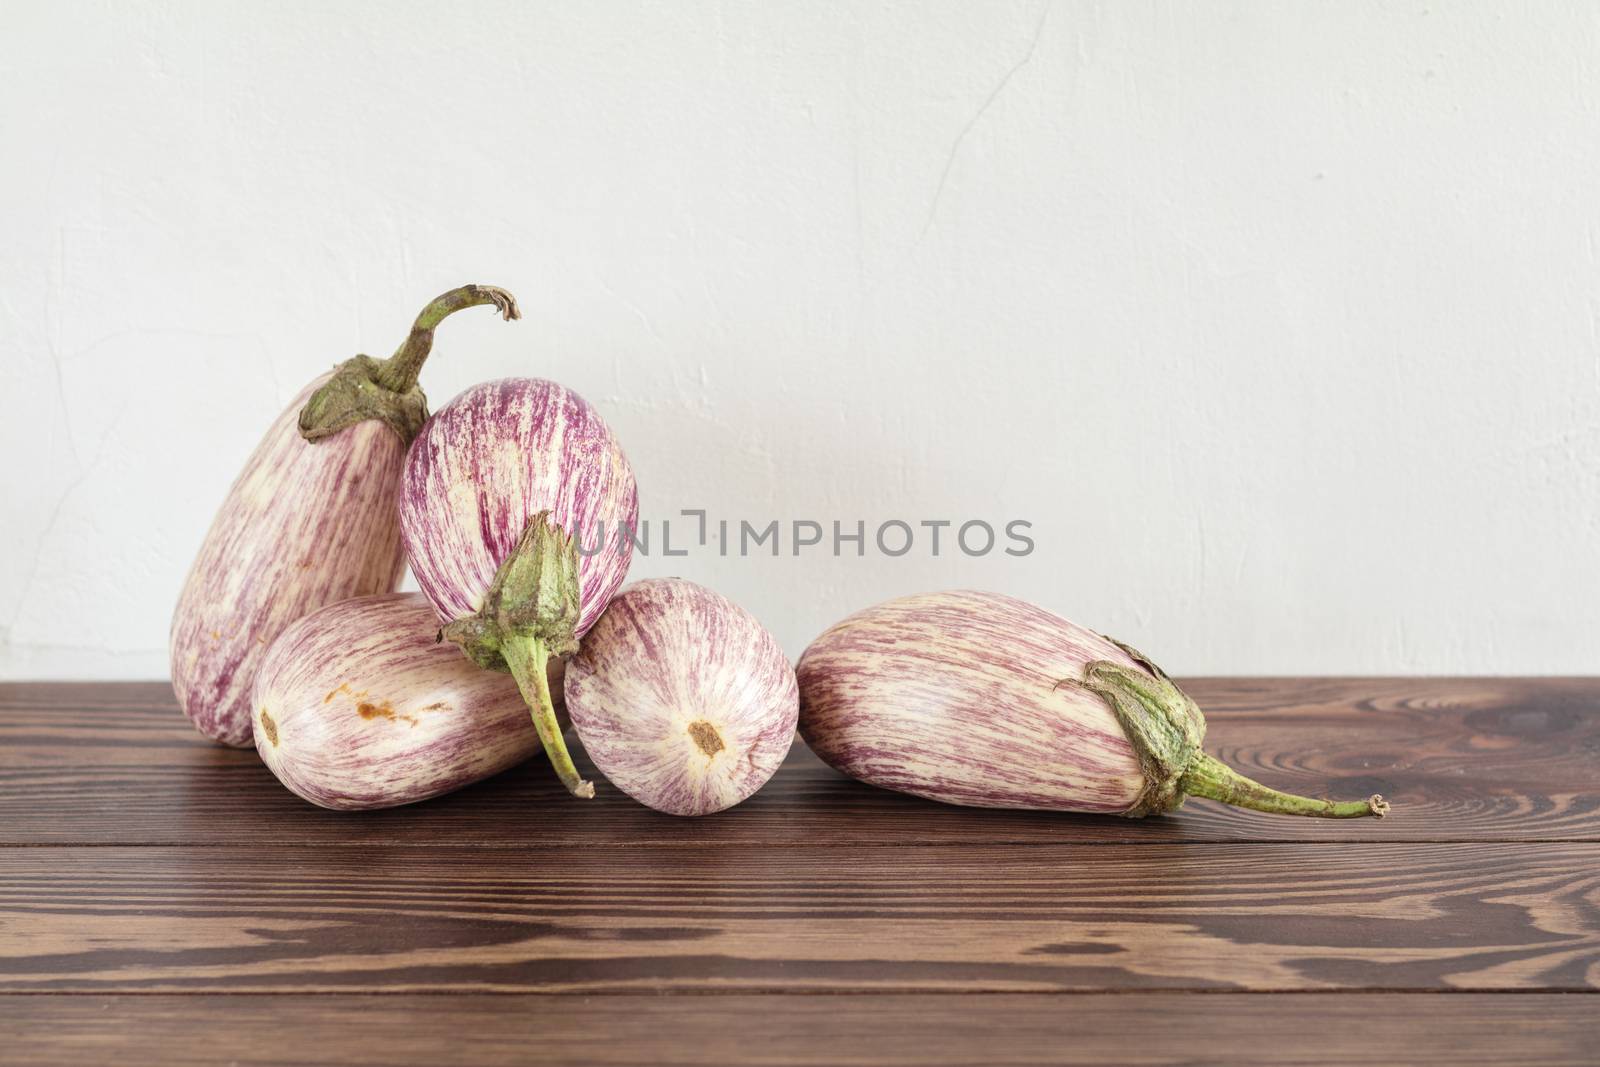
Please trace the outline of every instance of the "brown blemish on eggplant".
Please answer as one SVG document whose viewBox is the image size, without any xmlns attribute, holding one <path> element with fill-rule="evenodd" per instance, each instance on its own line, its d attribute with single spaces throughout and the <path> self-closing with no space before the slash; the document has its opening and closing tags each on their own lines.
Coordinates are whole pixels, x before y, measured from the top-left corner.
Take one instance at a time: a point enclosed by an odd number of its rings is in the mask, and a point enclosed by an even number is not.
<svg viewBox="0 0 1600 1067">
<path fill-rule="evenodd" d="M 714 726 L 706 720 L 697 720 L 688 725 L 687 731 L 701 750 L 708 758 L 713 757 L 725 748 L 725 744 Z"/>
<path fill-rule="evenodd" d="M 392 721 L 397 719 L 406 722 L 413 727 L 418 724 L 418 719 L 411 715 L 397 714 L 387 702 L 377 705 L 367 702 L 358 703 L 357 711 L 361 718 L 368 721 L 379 718 Z"/>
<path fill-rule="evenodd" d="M 259 718 L 263 731 L 270 742 L 275 748 L 278 744 L 278 736 L 276 724 L 264 706 L 260 712 Z"/>
<path fill-rule="evenodd" d="M 449 710 L 447 704 L 442 701 L 425 706 L 422 710 L 426 711 Z"/>
</svg>

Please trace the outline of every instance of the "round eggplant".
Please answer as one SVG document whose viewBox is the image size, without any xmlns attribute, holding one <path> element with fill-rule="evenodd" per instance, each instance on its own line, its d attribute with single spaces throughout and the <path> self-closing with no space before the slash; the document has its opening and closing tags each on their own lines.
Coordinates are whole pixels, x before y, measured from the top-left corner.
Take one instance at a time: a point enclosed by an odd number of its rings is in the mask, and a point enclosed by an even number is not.
<svg viewBox="0 0 1600 1067">
<path fill-rule="evenodd" d="M 629 796 L 656 810 L 676 815 L 702 815 L 728 808 L 753 794 L 774 774 L 789 752 L 795 734 L 798 696 L 794 671 L 775 639 L 744 609 L 709 589 L 681 579 L 655 579 L 634 583 L 613 600 L 568 666 L 564 683 L 568 713 L 587 753 L 604 776 Z"/>
<path fill-rule="evenodd" d="M 428 420 L 407 456 L 400 495 L 400 526 L 413 573 L 444 625 L 443 634 L 482 667 L 511 672 L 521 688 L 548 756 L 565 786 L 576 796 L 593 796 L 593 786 L 579 776 L 560 734 L 545 679 L 548 659 L 573 653 L 621 584 L 631 558 L 639 505 L 634 476 L 618 441 L 593 407 L 572 391 L 547 380 L 518 378 L 480 384 L 458 396 Z"/>
</svg>

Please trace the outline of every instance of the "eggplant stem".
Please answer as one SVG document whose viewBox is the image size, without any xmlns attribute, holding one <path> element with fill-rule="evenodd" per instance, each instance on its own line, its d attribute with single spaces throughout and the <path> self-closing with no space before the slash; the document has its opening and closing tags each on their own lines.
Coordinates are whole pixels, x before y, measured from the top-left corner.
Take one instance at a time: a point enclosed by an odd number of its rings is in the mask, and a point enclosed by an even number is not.
<svg viewBox="0 0 1600 1067">
<path fill-rule="evenodd" d="M 521 317 L 514 298 L 505 290 L 490 286 L 470 285 L 449 291 L 434 300 L 418 316 L 407 339 L 387 361 L 359 354 L 338 365 L 330 377 L 307 399 L 297 422 L 302 436 L 309 442 L 325 439 L 363 421 L 378 420 L 389 426 L 409 445 L 428 418 L 426 397 L 418 385 L 419 374 L 430 353 L 436 326 L 456 310 L 492 302 L 508 321 Z"/>
<path fill-rule="evenodd" d="M 1208 754 L 1200 753 L 1184 773 L 1178 787 L 1183 794 L 1211 799 L 1233 806 L 1269 813 L 1336 819 L 1382 817 L 1388 814 L 1390 806 L 1379 794 L 1362 801 L 1338 802 L 1314 799 L 1282 792 L 1263 785 L 1239 773 Z"/>
<path fill-rule="evenodd" d="M 520 318 L 521 314 L 514 297 L 508 291 L 492 286 L 472 284 L 451 290 L 434 299 L 419 314 L 407 338 L 390 358 L 380 363 L 374 376 L 377 384 L 393 392 L 404 393 L 416 386 L 423 366 L 431 352 L 435 328 L 447 317 L 457 311 L 474 306 L 493 304 L 507 321 Z"/>
<path fill-rule="evenodd" d="M 502 640 L 500 651 L 530 709 L 533 721 L 545 751 L 559 779 L 572 795 L 586 799 L 595 796 L 594 785 L 581 777 L 566 746 L 554 708 L 547 675 L 549 655 L 544 642 L 538 638 L 512 635 Z"/>
</svg>

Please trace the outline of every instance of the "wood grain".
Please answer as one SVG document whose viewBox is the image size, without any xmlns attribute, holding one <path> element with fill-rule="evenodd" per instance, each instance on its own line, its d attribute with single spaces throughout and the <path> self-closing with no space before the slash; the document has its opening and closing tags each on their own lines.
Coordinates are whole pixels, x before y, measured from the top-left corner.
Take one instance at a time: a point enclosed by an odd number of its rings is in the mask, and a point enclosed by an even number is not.
<svg viewBox="0 0 1600 1067">
<path fill-rule="evenodd" d="M 1600 844 L 1252 844 L 853 848 L 484 848 L 451 852 L 373 848 L 33 848 L 0 850 L 0 991 L 516 991 L 587 992 L 1189 989 L 1590 990 L 1600 987 Z"/>
<path fill-rule="evenodd" d="M 50 996 L 9 998 L 0 1015 L 0 1043 L 9 1062 L 72 1067 L 106 1061 L 112 1049 L 119 1067 L 220 1063 L 492 1067 L 500 1064 L 683 1065 L 742 1063 L 778 1067 L 819 1064 L 925 1067 L 1229 1063 L 1238 1067 L 1332 1064 L 1445 1067 L 1513 1063 L 1526 1067 L 1592 1065 L 1600 1042 L 1600 1011 L 1592 998 L 1554 995 L 1191 995 L 1154 993 L 1123 996 L 997 995 L 890 995 L 867 997 L 780 997 L 745 996 L 548 998 L 536 996 Z"/>
<path fill-rule="evenodd" d="M 1208 679 L 1188 686 L 1209 712 L 1209 749 L 1252 776 L 1305 794 L 1389 795 L 1396 813 L 1382 822 L 1328 823 L 1261 816 L 1196 802 L 1174 817 L 1144 821 L 956 809 L 868 788 L 840 777 L 798 746 L 774 780 L 746 805 L 697 821 L 657 815 L 606 789 L 594 802 L 571 801 L 538 762 L 440 800 L 386 812 L 343 814 L 314 809 L 282 789 L 251 752 L 219 749 L 192 732 L 163 684 L 0 685 L 0 1061 L 21 1063 L 658 1064 L 1168 1064 L 1578 1064 L 1600 1059 L 1600 679 Z"/>
<path fill-rule="evenodd" d="M 1212 841 L 1600 841 L 1600 681 L 1577 679 L 1200 679 L 1185 685 L 1208 711 L 1208 749 L 1243 771 L 1278 787 L 1306 794 L 1359 797 L 1380 791 L 1394 803 L 1395 813 L 1384 821 L 1328 822 L 1259 815 L 1196 800 L 1175 816 L 1145 820 L 958 809 L 872 789 L 838 776 L 799 745 L 779 775 L 746 804 L 706 820 L 681 820 L 648 811 L 604 785 L 593 802 L 570 801 L 542 764 L 532 763 L 462 792 L 409 808 L 353 815 L 318 811 L 284 791 L 252 753 L 219 749 L 194 734 L 161 684 L 0 686 L 0 844 L 329 845 L 373 844 L 433 848 L 499 843 L 544 847 L 582 845 L 936 845 L 1076 842 L 1141 844 Z"/>
</svg>

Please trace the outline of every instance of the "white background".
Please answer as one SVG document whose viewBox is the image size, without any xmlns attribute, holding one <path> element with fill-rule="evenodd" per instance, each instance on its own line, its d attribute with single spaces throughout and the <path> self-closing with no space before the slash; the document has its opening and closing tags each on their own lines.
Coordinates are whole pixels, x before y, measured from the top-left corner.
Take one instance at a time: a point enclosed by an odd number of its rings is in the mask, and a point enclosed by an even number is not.
<svg viewBox="0 0 1600 1067">
<path fill-rule="evenodd" d="M 1038 545 L 1032 557 L 646 558 L 634 573 L 677 573 L 713 584 L 760 615 L 793 653 L 842 614 L 891 595 L 966 584 L 1010 591 L 1134 642 L 1179 673 L 1600 671 L 1600 8 L 1588 3 L 684 3 L 124 3 L 7 4 L 0 42 L 0 446 L 3 450 L 0 676 L 163 677 L 170 606 L 215 507 L 262 430 L 305 380 L 355 351 L 388 354 L 427 298 L 469 280 L 501 284 L 519 295 L 527 318 L 510 327 L 477 308 L 447 323 L 424 381 L 437 406 L 476 379 L 513 374 L 555 377 L 599 405 L 631 452 L 647 517 L 696 506 L 733 519 L 1029 519 Z"/>
</svg>

